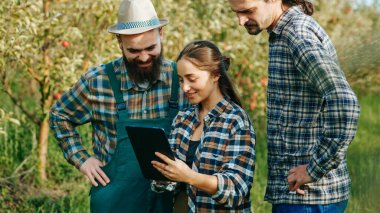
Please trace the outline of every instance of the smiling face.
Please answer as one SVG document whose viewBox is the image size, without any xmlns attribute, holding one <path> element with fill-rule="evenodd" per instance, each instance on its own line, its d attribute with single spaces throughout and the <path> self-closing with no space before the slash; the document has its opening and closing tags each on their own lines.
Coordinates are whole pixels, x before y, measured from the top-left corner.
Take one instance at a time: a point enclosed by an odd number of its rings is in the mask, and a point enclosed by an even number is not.
<svg viewBox="0 0 380 213">
<path fill-rule="evenodd" d="M 197 104 L 202 103 L 202 105 L 213 102 L 215 98 L 219 98 L 221 95 L 221 93 L 218 86 L 218 82 L 219 76 L 213 76 L 210 71 L 201 70 L 196 66 L 188 59 L 184 57 L 177 62 L 178 70 L 178 74 L 181 88 L 186 94 L 189 100 L 193 104 Z"/>
<path fill-rule="evenodd" d="M 249 34 L 254 35 L 259 34 L 262 30 L 267 29 L 272 29 L 275 25 L 278 19 L 282 13 L 282 9 L 281 7 L 282 1 L 280 0 L 229 0 L 230 6 L 232 11 L 236 13 L 238 20 L 240 26 L 244 26 Z"/>
<path fill-rule="evenodd" d="M 161 41 L 162 37 L 162 30 L 154 29 L 140 34 L 130 35 L 120 35 L 118 38 L 119 46 L 123 53 L 125 58 L 127 59 L 126 63 L 128 74 L 132 80 L 138 83 L 142 82 L 147 80 L 151 82 L 157 80 L 160 70 L 162 51 Z"/>
</svg>

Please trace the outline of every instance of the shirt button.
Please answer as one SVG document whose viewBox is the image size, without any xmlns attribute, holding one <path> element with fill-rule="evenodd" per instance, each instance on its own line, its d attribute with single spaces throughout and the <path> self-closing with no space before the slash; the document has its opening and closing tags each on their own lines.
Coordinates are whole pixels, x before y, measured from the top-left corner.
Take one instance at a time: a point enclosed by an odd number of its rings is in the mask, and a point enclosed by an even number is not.
<svg viewBox="0 0 380 213">
<path fill-rule="evenodd" d="M 143 113 L 146 114 L 147 112 L 147 110 L 144 110 Z"/>
</svg>

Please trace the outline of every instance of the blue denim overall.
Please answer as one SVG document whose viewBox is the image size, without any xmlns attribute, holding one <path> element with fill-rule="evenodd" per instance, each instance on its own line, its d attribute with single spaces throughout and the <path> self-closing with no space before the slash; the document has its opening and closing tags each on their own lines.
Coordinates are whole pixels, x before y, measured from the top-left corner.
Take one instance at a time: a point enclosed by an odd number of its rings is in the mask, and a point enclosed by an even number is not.
<svg viewBox="0 0 380 213">
<path fill-rule="evenodd" d="M 125 125 L 129 125 L 155 127 L 160 127 L 164 128 L 166 133 L 169 134 L 172 121 L 178 112 L 178 92 L 179 86 L 176 68 L 176 64 L 173 62 L 173 70 L 171 92 L 171 97 L 169 101 L 169 112 L 167 117 L 155 119 L 129 119 L 127 108 L 120 89 L 120 82 L 116 81 L 116 76 L 111 63 L 106 66 L 106 71 L 111 83 L 118 111 L 118 120 L 116 124 L 117 132 L 117 146 L 115 152 L 112 156 L 111 160 L 106 166 L 102 168 L 110 179 L 110 183 L 103 187 L 100 183 L 98 187 L 92 187 L 91 192 L 91 203 L 90 201 L 91 212 L 120 212 L 143 213 L 171 213 L 173 210 L 173 196 L 172 191 L 158 194 L 150 190 L 150 180 L 144 178 L 141 171 L 126 131 Z"/>
</svg>

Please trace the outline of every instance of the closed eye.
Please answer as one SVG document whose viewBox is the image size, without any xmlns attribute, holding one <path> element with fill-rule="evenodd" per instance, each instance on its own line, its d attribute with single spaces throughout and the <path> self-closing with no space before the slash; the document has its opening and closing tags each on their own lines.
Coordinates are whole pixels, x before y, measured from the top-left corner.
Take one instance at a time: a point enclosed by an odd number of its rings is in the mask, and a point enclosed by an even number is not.
<svg viewBox="0 0 380 213">
<path fill-rule="evenodd" d="M 131 53 L 136 54 L 134 53 L 138 53 L 142 50 L 132 49 L 128 48 L 127 50 Z"/>
<path fill-rule="evenodd" d="M 149 47 L 144 50 L 150 51 L 154 50 L 156 46 L 157 45 L 153 45 Z"/>
<path fill-rule="evenodd" d="M 139 49 L 127 48 L 127 49 L 130 53 L 135 54 L 141 52 L 145 50 L 146 51 L 151 51 L 155 49 L 156 45 L 155 43 L 154 45 L 152 45 L 144 49 Z"/>
<path fill-rule="evenodd" d="M 236 11 L 237 14 L 245 14 L 246 15 L 255 13 L 257 8 L 255 7 L 251 7 L 253 8 L 245 9 L 247 10 Z"/>
</svg>

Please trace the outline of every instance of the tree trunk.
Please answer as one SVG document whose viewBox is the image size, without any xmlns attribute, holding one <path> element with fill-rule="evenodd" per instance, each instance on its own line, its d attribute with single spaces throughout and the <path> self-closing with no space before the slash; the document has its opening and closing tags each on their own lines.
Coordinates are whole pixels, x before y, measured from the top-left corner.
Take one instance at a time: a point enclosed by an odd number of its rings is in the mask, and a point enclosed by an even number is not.
<svg viewBox="0 0 380 213">
<path fill-rule="evenodd" d="M 40 123 L 39 142 L 39 154 L 38 152 L 39 158 L 39 163 L 38 170 L 40 178 L 43 181 L 47 179 L 46 170 L 47 155 L 48 141 L 48 136 L 49 128 L 48 119 L 46 118 Z"/>
<path fill-rule="evenodd" d="M 49 53 L 50 40 L 46 37 L 42 48 L 43 52 L 43 62 L 44 66 L 43 79 L 40 83 L 41 91 L 41 107 L 43 115 L 43 120 L 39 124 L 40 129 L 39 136 L 39 163 L 38 170 L 40 179 L 43 181 L 47 180 L 46 169 L 47 156 L 49 127 L 48 120 L 48 116 L 47 110 L 51 107 L 52 97 L 50 93 L 49 76 L 49 72 L 51 63 Z M 43 12 L 48 19 L 49 14 L 49 10 L 50 0 L 43 0 Z M 49 29 L 45 29 L 45 35 L 49 35 Z"/>
</svg>

